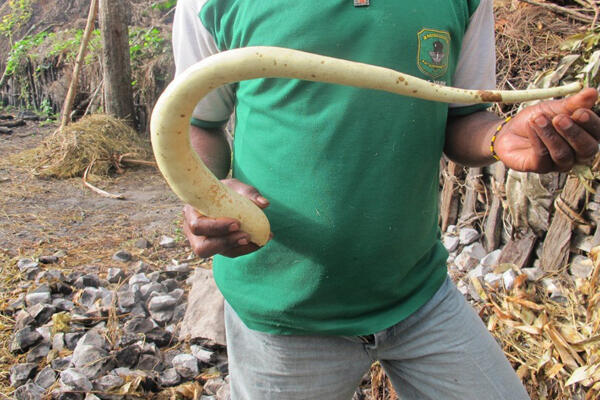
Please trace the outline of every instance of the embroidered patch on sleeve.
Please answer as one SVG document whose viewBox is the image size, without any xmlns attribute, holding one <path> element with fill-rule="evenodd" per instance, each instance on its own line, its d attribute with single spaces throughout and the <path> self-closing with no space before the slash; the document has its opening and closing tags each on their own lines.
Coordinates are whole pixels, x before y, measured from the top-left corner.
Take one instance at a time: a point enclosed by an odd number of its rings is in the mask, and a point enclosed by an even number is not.
<svg viewBox="0 0 600 400">
<path fill-rule="evenodd" d="M 450 47 L 450 34 L 445 31 L 430 29 L 422 29 L 418 34 L 418 52 L 417 57 L 418 67 L 424 74 L 433 79 L 439 78 L 446 74 L 448 67 Z"/>
</svg>

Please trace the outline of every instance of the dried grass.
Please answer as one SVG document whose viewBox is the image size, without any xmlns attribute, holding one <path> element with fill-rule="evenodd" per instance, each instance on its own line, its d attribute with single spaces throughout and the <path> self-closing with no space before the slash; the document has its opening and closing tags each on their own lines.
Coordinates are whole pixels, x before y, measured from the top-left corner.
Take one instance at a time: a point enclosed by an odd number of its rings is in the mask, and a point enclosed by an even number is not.
<svg viewBox="0 0 600 400">
<path fill-rule="evenodd" d="M 107 115 L 95 114 L 83 118 L 44 140 L 42 144 L 36 148 L 22 152 L 12 157 L 12 161 L 20 165 L 35 165 L 34 172 L 41 177 L 49 177 L 63 179 L 82 176 L 88 166 L 93 165 L 90 172 L 90 176 L 107 176 L 114 171 L 120 172 L 122 167 L 119 163 L 120 156 L 127 154 L 143 159 L 148 157 L 151 153 L 147 141 L 143 140 L 138 133 L 123 121 L 117 119 Z"/>
</svg>

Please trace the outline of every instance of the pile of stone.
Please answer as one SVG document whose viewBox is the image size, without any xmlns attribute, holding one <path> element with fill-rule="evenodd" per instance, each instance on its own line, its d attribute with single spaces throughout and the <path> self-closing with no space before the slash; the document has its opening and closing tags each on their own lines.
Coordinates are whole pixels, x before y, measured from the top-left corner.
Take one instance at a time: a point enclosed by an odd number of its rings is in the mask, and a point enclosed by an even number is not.
<svg viewBox="0 0 600 400">
<path fill-rule="evenodd" d="M 131 254 L 121 251 L 114 255 L 113 260 L 129 265 L 130 273 L 120 268 L 110 268 L 100 276 L 94 267 L 88 268 L 89 272 L 76 271 L 65 274 L 58 269 L 49 267 L 58 260 L 48 257 L 36 259 L 21 259 L 17 266 L 26 279 L 27 293 L 12 301 L 5 312 L 11 314 L 16 321 L 10 350 L 22 361 L 10 368 L 10 380 L 16 399 L 42 399 L 49 395 L 54 399 L 121 399 L 131 395 L 146 397 L 193 382 L 203 386 L 202 400 L 219 400 L 228 398 L 227 362 L 224 347 L 205 341 L 178 342 L 178 334 L 187 304 L 186 282 L 192 270 L 187 263 L 175 263 L 160 271 L 153 271 L 143 261 L 131 266 Z"/>
<path fill-rule="evenodd" d="M 458 228 L 454 225 L 450 225 L 442 237 L 442 242 L 450 254 L 448 262 L 449 271 L 457 283 L 457 288 L 467 297 L 476 301 L 482 301 L 472 280 L 478 280 L 481 285 L 496 288 L 501 288 L 507 291 L 511 290 L 518 275 L 525 274 L 528 280 L 541 282 L 550 299 L 561 302 L 565 298 L 561 290 L 561 285 L 552 278 L 545 275 L 537 260 L 529 267 L 520 268 L 510 264 L 498 264 L 502 250 L 498 249 L 488 252 L 480 242 L 481 234 L 476 230 L 470 227 Z M 586 256 L 575 256 L 570 265 L 569 272 L 573 279 L 584 279 L 589 277 L 593 270 L 593 262 Z"/>
</svg>

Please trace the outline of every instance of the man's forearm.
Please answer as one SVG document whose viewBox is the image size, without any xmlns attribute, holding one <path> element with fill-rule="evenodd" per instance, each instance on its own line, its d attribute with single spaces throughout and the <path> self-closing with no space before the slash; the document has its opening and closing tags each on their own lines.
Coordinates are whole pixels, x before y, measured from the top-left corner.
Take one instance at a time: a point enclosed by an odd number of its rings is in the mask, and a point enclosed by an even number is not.
<svg viewBox="0 0 600 400">
<path fill-rule="evenodd" d="M 450 118 L 447 125 L 444 153 L 452 160 L 466 166 L 482 166 L 487 165 L 495 161 L 490 151 L 490 145 L 491 139 L 497 127 L 501 121 L 499 117 L 490 112 L 482 111 L 465 116 Z"/>
<path fill-rule="evenodd" d="M 190 142 L 192 147 L 200 157 L 205 164 L 213 173 L 217 178 L 222 179 L 226 178 L 230 170 L 231 158 L 231 150 L 225 133 L 222 128 L 201 128 L 191 125 L 190 128 Z"/>
</svg>

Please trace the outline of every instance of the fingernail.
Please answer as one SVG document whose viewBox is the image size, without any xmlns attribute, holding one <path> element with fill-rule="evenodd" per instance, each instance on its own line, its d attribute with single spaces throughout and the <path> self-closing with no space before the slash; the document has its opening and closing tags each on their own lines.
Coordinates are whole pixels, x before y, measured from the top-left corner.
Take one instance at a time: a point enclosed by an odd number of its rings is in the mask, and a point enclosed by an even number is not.
<svg viewBox="0 0 600 400">
<path fill-rule="evenodd" d="M 546 118 L 542 116 L 536 117 L 534 121 L 537 126 L 541 128 L 545 128 L 548 124 L 548 122 Z"/>
<path fill-rule="evenodd" d="M 247 239 L 243 238 L 241 239 L 239 239 L 237 243 L 239 244 L 237 245 L 244 246 L 249 244 L 247 243 L 249 243 Z"/>
<path fill-rule="evenodd" d="M 557 122 L 559 127 L 562 129 L 570 129 L 573 124 L 570 118 L 566 117 L 560 117 Z"/>
<path fill-rule="evenodd" d="M 232 223 L 231 225 L 230 223 L 229 230 L 230 232 L 234 232 L 239 230 L 240 228 L 239 224 L 237 223 Z"/>
<path fill-rule="evenodd" d="M 265 198 L 262 196 L 258 196 L 257 199 L 258 202 L 264 205 L 268 205 L 269 203 L 269 201 Z"/>
<path fill-rule="evenodd" d="M 576 118 L 579 122 L 583 123 L 587 123 L 589 121 L 590 117 L 588 113 L 584 111 L 580 111 L 579 113 L 578 111 L 576 117 L 574 114 L 574 118 Z"/>
</svg>

